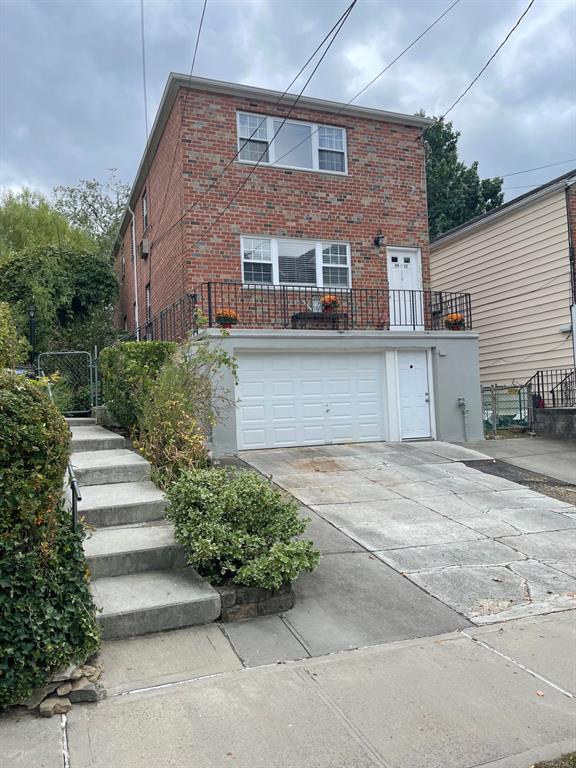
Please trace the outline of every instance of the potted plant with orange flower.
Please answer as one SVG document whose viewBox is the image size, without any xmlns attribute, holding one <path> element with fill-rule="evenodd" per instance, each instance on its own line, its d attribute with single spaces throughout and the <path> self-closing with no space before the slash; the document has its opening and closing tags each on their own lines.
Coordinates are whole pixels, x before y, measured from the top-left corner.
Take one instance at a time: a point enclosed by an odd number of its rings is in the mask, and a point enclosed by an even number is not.
<svg viewBox="0 0 576 768">
<path fill-rule="evenodd" d="M 337 309 L 339 304 L 338 300 L 336 296 L 331 294 L 327 294 L 321 297 L 320 302 L 322 308 L 322 312 L 335 312 Z"/>
<path fill-rule="evenodd" d="M 217 323 L 224 328 L 230 328 L 238 323 L 238 316 L 236 311 L 230 308 L 223 308 L 216 311 L 215 315 Z"/>
<path fill-rule="evenodd" d="M 445 321 L 445 327 L 449 330 L 465 330 L 465 324 L 464 317 L 461 313 L 455 312 L 446 315 L 444 319 Z"/>
</svg>

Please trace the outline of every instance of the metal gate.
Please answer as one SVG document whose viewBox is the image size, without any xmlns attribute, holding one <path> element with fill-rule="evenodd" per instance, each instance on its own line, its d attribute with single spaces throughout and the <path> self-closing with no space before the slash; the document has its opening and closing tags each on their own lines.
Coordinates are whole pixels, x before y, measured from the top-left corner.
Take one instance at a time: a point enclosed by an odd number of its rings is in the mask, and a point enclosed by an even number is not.
<svg viewBox="0 0 576 768">
<path fill-rule="evenodd" d="M 97 377 L 96 367 L 91 354 L 85 351 L 67 351 L 63 352 L 45 352 L 38 354 L 38 372 L 47 376 L 56 376 L 51 388 L 54 401 L 63 414 L 71 416 L 89 414 L 92 407 L 98 404 Z"/>
<path fill-rule="evenodd" d="M 503 385 L 482 386 L 482 401 L 484 432 L 485 436 L 497 437 L 499 433 L 530 428 L 532 421 L 531 412 L 532 406 L 530 389 L 524 386 L 518 387 Z"/>
</svg>

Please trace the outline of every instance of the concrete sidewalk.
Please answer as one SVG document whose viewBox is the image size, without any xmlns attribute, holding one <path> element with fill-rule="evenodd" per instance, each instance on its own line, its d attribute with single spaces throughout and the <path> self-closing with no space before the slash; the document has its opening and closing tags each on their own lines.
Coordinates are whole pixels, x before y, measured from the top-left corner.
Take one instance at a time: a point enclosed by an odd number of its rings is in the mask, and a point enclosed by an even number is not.
<svg viewBox="0 0 576 768">
<path fill-rule="evenodd" d="M 576 485 L 576 441 L 531 437 L 526 435 L 521 437 L 498 440 L 487 440 L 480 443 L 466 445 L 494 458 L 520 468 L 532 471 L 558 480 Z"/>
<path fill-rule="evenodd" d="M 551 758 L 576 748 L 576 670 L 572 661 L 576 638 L 575 612 L 568 612 L 456 632 L 431 638 L 399 642 L 297 662 L 250 669 L 238 668 L 227 645 L 215 641 L 216 626 L 190 629 L 137 639 L 138 648 L 126 640 L 106 644 L 105 651 L 140 665 L 139 678 L 131 684 L 125 662 L 115 666 L 116 693 L 95 705 L 74 707 L 64 731 L 68 763 L 64 761 L 59 720 L 0 718 L 0 768 L 127 768 L 221 768 L 228 765 L 238 768 L 480 768 L 528 768 L 535 760 Z M 167 684 L 154 672 L 146 685 L 144 678 L 152 671 L 144 660 L 162 657 L 165 676 L 174 675 Z M 192 639 L 197 655 L 183 655 L 188 637 Z M 106 669 L 114 668 L 109 657 Z"/>
</svg>

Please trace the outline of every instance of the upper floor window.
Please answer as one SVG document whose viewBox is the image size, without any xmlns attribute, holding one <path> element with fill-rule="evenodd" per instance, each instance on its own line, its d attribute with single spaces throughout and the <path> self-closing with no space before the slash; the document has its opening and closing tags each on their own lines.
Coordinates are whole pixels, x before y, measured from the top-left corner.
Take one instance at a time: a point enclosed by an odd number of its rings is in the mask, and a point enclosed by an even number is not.
<svg viewBox="0 0 576 768">
<path fill-rule="evenodd" d="M 146 231 L 148 227 L 149 223 L 149 214 L 147 194 L 147 190 L 144 190 L 142 197 L 142 208 L 143 226 L 143 230 Z"/>
<path fill-rule="evenodd" d="M 261 115 L 238 112 L 238 136 L 239 160 L 247 162 L 257 162 L 293 168 L 344 174 L 347 170 L 346 132 L 344 128 L 320 125 L 299 121 L 288 120 L 283 124 L 282 118 L 274 118 Z"/>
<path fill-rule="evenodd" d="M 350 250 L 348 244 L 283 238 L 279 239 L 248 237 L 241 237 L 243 282 L 249 284 L 286 285 L 304 285 L 320 287 L 346 288 L 350 287 Z"/>
</svg>

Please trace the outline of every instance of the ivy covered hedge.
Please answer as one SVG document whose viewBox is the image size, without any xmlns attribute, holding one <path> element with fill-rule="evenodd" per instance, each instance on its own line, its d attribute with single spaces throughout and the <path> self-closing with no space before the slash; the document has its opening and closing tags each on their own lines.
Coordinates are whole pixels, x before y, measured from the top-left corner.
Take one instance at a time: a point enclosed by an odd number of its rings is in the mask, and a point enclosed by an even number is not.
<svg viewBox="0 0 576 768">
<path fill-rule="evenodd" d="M 99 641 L 94 606 L 87 582 L 87 570 L 82 547 L 83 530 L 72 531 L 70 512 L 64 508 L 62 497 L 64 475 L 69 452 L 69 434 L 65 421 L 49 398 L 45 385 L 8 372 L 0 372 L 0 552 L 0 708 L 15 703 L 27 696 L 31 690 L 47 681 L 55 670 L 67 664 L 81 662 L 98 649 Z"/>
<path fill-rule="evenodd" d="M 131 431 L 137 425 L 142 406 L 148 399 L 161 368 L 176 351 L 178 345 L 173 342 L 148 341 L 123 342 L 107 348 L 101 352 L 99 360 L 102 379 L 102 392 L 103 400 L 112 415 L 121 427 Z"/>
<path fill-rule="evenodd" d="M 174 521 L 176 538 L 187 550 L 189 563 L 213 584 L 221 584 L 228 580 L 241 584 L 276 589 L 294 580 L 301 571 L 313 571 L 318 564 L 320 555 L 313 542 L 294 538 L 305 532 L 308 521 L 299 516 L 296 502 L 287 499 L 266 480 L 256 473 L 225 469 L 206 469 L 194 471 L 184 471 L 166 488 L 170 504 L 167 515 Z"/>
</svg>

